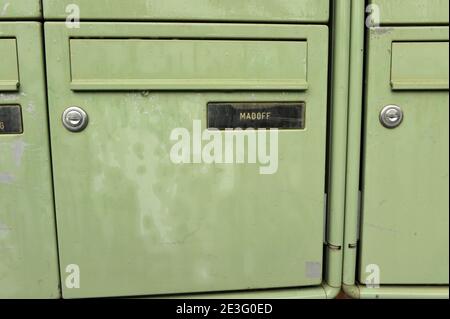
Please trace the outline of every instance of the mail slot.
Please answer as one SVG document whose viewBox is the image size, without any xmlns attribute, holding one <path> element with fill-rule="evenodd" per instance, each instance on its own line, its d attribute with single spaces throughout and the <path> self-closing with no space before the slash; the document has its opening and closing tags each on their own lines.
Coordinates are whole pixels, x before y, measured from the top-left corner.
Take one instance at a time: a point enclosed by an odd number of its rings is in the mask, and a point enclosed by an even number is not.
<svg viewBox="0 0 450 319">
<path fill-rule="evenodd" d="M 76 90 L 137 90 L 142 89 L 157 90 L 307 90 L 307 42 L 303 40 L 282 41 L 253 39 L 245 40 L 204 40 L 198 39 L 162 40 L 154 39 L 142 40 L 124 39 L 120 40 L 112 39 L 70 39 L 71 71 L 71 89 Z"/>
<path fill-rule="evenodd" d="M 19 77 L 17 55 L 17 48 L 16 39 L 12 38 L 0 38 L 0 51 L 2 58 L 5 62 L 0 64 L 0 91 L 17 91 L 19 84 Z"/>
<path fill-rule="evenodd" d="M 49 102 L 54 178 L 56 193 L 57 218 L 62 280 L 68 277 L 67 269 L 78 269 L 82 283 L 79 289 L 67 284 L 62 287 L 64 297 L 128 296 L 240 290 L 318 285 L 322 282 L 327 94 L 328 31 L 326 26 L 224 24 L 84 23 L 81 29 L 68 29 L 63 22 L 49 22 L 45 27 L 48 68 Z M 238 130 L 215 130 L 208 126 L 208 114 L 212 105 L 230 104 L 242 110 L 261 112 L 248 127 Z M 267 112 L 295 121 L 292 128 L 285 130 L 283 122 L 267 122 Z M 232 113 L 219 111 L 212 117 L 219 120 L 232 120 Z M 87 118 L 88 124 L 76 130 L 68 130 Z"/>
<path fill-rule="evenodd" d="M 449 54 L 449 42 L 394 42 L 392 45 L 392 59 L 391 82 L 393 90 L 444 90 L 449 88 L 449 64 L 448 60 Z"/>
<path fill-rule="evenodd" d="M 284 22 L 327 22 L 329 17 L 329 0 L 248 0 L 244 1 L 236 0 L 219 1 L 201 0 L 191 0 L 187 2 L 182 0 L 135 0 L 130 3 L 119 0 L 43 0 L 45 19 L 65 19 L 69 16 L 71 18 L 78 16 L 83 21 L 101 20 L 146 21 L 220 21 L 228 22 L 233 21 Z"/>
</svg>

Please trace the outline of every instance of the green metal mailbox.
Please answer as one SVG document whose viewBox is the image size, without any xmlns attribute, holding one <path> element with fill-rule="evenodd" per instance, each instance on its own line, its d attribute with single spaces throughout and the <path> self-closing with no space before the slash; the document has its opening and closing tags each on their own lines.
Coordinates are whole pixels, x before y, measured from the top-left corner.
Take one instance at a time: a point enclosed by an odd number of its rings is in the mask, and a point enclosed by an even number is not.
<svg viewBox="0 0 450 319">
<path fill-rule="evenodd" d="M 370 30 L 366 114 L 366 123 L 364 141 L 363 173 L 362 222 L 360 266 L 362 270 L 360 280 L 364 282 L 366 266 L 370 264 L 379 264 L 381 284 L 448 284 L 448 219 L 449 213 L 448 146 L 449 142 L 448 107 L 449 102 L 448 87 L 449 54 L 448 27 L 412 28 L 394 28 L 381 35 L 374 29 Z"/>
<path fill-rule="evenodd" d="M 326 26 L 272 26 L 209 24 L 168 24 L 148 23 L 132 24 L 84 23 L 80 29 L 67 29 L 63 22 L 45 24 L 52 152 L 63 296 L 68 297 L 90 297 L 165 294 L 311 286 L 320 285 L 322 281 L 327 90 L 328 31 Z M 303 124 L 293 129 L 280 130 L 275 146 L 271 136 L 270 146 L 279 148 L 278 167 L 263 175 L 259 166 L 247 161 L 236 163 L 236 157 L 229 162 L 206 162 L 203 135 L 208 134 L 209 120 L 228 119 L 220 105 L 243 106 L 237 123 L 227 127 L 243 124 L 241 112 L 274 112 L 273 102 L 278 105 L 299 104 Z M 189 155 L 178 162 L 171 157 L 177 130 L 187 133 Z M 75 132 L 61 121 L 62 115 L 77 111 L 89 121 Z M 64 284 L 71 265 L 76 265 L 80 275 L 80 287 L 74 289 Z M 245 138 L 245 132 L 215 131 L 216 138 L 226 144 L 226 138 Z M 218 115 L 211 115 L 213 105 Z"/>
<path fill-rule="evenodd" d="M 326 185 L 326 169 L 345 164 L 345 140 L 342 135 L 347 75 L 345 68 L 348 49 L 349 1 L 333 1 L 333 21 L 329 22 L 331 2 L 327 0 L 219 2 L 198 0 L 187 3 L 178 0 L 162 1 L 136 0 L 126 4 L 122 1 L 44 1 L 44 18 L 61 21 L 45 23 L 49 108 L 62 293 L 65 298 L 82 297 L 148 295 L 222 291 L 226 297 L 334 298 L 340 290 L 343 220 L 342 198 L 338 190 L 344 188 L 342 175 L 333 176 L 331 186 Z M 238 131 L 239 127 L 280 128 L 274 144 L 271 137 L 256 136 L 258 149 L 268 147 L 277 154 L 275 165 L 256 166 L 263 153 L 243 154 L 238 150 L 220 160 L 206 156 L 211 149 L 206 137 L 213 135 L 216 146 L 231 140 L 255 145 L 256 140 L 246 131 Z M 337 109 L 328 120 L 329 37 L 328 29 L 331 22 L 337 42 L 333 42 L 333 84 L 341 83 L 330 99 Z M 333 122 L 332 139 L 338 138 L 330 152 L 331 165 L 326 164 L 327 124 Z M 174 160 L 172 156 L 176 140 L 182 136 L 189 146 Z M 274 21 L 278 24 L 248 24 Z M 272 164 L 266 155 L 265 165 Z M 334 211 L 324 214 L 326 207 Z"/>
<path fill-rule="evenodd" d="M 0 0 L 0 241 L 0 298 L 75 298 L 135 296 L 162 296 L 255 298 L 334 298 L 342 288 L 353 298 L 414 297 L 448 297 L 449 220 L 448 177 L 449 2 L 445 0 L 233 0 L 221 1 L 199 0 Z"/>
<path fill-rule="evenodd" d="M 0 54 L 2 62 L 0 66 L 0 298 L 60 298 L 56 239 L 51 174 L 46 97 L 43 50 L 42 25 L 36 22 L 0 22 Z M 0 19 L 23 19 L 37 17 L 40 11 L 39 1 L 0 1 Z"/>
<path fill-rule="evenodd" d="M 351 296 L 365 298 L 400 297 L 448 297 L 449 270 L 449 166 L 449 126 L 448 122 L 449 88 L 449 54 L 448 1 L 389 1 L 379 0 L 370 2 L 378 7 L 382 27 L 375 26 L 367 29 L 365 96 L 363 113 L 361 107 L 363 84 L 362 74 L 363 30 L 356 25 L 352 36 L 352 57 L 356 57 L 351 69 L 350 92 L 349 115 L 347 182 L 347 193 L 344 271 L 344 288 Z M 362 141 L 361 172 L 359 176 L 360 141 Z M 364 121 L 361 139 L 356 138 L 361 130 L 361 117 Z M 354 18 L 361 21 L 361 13 L 355 12 Z M 358 205 L 358 190 L 361 195 Z"/>
</svg>

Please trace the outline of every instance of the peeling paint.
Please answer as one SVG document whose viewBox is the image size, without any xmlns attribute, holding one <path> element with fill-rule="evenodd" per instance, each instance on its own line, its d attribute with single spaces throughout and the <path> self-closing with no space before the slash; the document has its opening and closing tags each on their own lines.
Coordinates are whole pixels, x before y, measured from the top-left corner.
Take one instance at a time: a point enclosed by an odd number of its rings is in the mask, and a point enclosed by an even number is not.
<svg viewBox="0 0 450 319">
<path fill-rule="evenodd" d="M 8 226 L 4 224 L 0 223 L 0 237 L 1 237 L 8 234 L 11 230 L 12 229 Z"/>
<path fill-rule="evenodd" d="M 14 162 L 18 168 L 19 167 L 20 167 L 22 160 L 23 155 L 25 151 L 25 149 L 27 145 L 22 139 L 21 139 L 14 141 L 11 145 L 12 153 Z"/>
<path fill-rule="evenodd" d="M 371 29 L 373 35 L 377 36 L 381 36 L 387 34 L 388 34 L 394 31 L 394 28 L 390 27 L 376 27 Z"/>
<path fill-rule="evenodd" d="M 12 184 L 15 179 L 15 178 L 12 174 L 8 173 L 0 173 L 0 183 L 3 184 Z"/>
<path fill-rule="evenodd" d="M 8 8 L 10 5 L 10 4 L 8 1 L 3 7 L 1 13 L 2 16 L 5 16 L 6 14 L 6 12 Z"/>
<path fill-rule="evenodd" d="M 21 97 L 26 97 L 26 93 L 22 92 L 20 93 L 0 93 L 0 99 L 6 101 L 12 101 L 17 100 Z"/>
<path fill-rule="evenodd" d="M 27 104 L 26 110 L 27 112 L 32 114 L 34 113 L 36 108 L 34 104 L 31 102 Z"/>
<path fill-rule="evenodd" d="M 322 274 L 322 264 L 319 262 L 306 261 L 305 265 L 306 270 L 305 268 L 306 277 L 314 279 L 321 278 Z"/>
</svg>

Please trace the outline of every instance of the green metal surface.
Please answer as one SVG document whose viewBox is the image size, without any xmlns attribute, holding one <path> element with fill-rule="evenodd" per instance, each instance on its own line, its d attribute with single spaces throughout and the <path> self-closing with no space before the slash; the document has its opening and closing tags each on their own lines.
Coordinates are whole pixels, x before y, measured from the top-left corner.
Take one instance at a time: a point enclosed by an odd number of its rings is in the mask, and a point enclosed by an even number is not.
<svg viewBox="0 0 450 319">
<path fill-rule="evenodd" d="M 0 20 L 33 19 L 40 18 L 42 14 L 41 4 L 41 0 L 0 0 Z"/>
<path fill-rule="evenodd" d="M 0 91 L 15 91 L 18 89 L 19 81 L 18 65 L 17 56 L 17 45 L 15 39 L 0 38 L 0 55 L 4 61 L 8 61 L 5 63 L 0 63 Z"/>
<path fill-rule="evenodd" d="M 354 285 L 356 274 L 357 246 L 359 234 L 359 193 L 360 175 L 361 137 L 363 90 L 364 47 L 364 40 L 365 26 L 364 22 L 365 0 L 352 0 L 351 28 L 350 63 L 349 86 L 349 92 L 347 146 L 346 184 L 345 191 L 345 229 L 343 251 L 344 251 L 343 264 L 343 278 L 342 280 L 344 285 Z"/>
<path fill-rule="evenodd" d="M 52 149 L 62 279 L 64 284 L 67 265 L 76 264 L 80 269 L 80 289 L 70 289 L 63 285 L 63 297 L 116 296 L 203 292 L 321 285 L 322 275 L 307 268 L 315 265 L 321 270 L 324 229 L 323 209 L 324 201 L 328 34 L 326 26 L 313 26 L 190 24 L 143 24 L 85 23 L 81 29 L 67 29 L 63 23 L 45 23 Z M 179 91 L 71 91 L 69 38 L 100 38 L 120 39 L 221 39 L 245 41 L 270 40 L 263 46 L 272 49 L 272 41 L 306 41 L 308 45 L 307 68 L 308 90 L 251 91 L 245 92 L 231 91 L 225 87 L 223 91 Z M 169 160 L 171 130 L 178 127 L 190 129 L 197 118 L 205 126 L 206 104 L 211 101 L 305 101 L 307 106 L 306 129 L 279 132 L 279 162 L 277 174 L 261 176 L 255 164 L 174 164 Z M 80 133 L 70 133 L 61 125 L 61 115 L 65 108 L 73 105 L 81 106 L 91 119 L 86 130 Z M 195 58 L 209 65 L 214 57 L 199 49 Z M 135 63 L 150 63 L 132 59 L 123 63 L 122 68 L 136 69 Z M 303 59 L 292 59 L 287 55 L 283 62 L 296 67 Z M 162 54 L 153 56 L 165 63 L 169 57 Z M 225 70 L 233 61 L 219 62 Z M 105 59 L 111 59 L 117 53 L 113 51 Z"/>
<path fill-rule="evenodd" d="M 449 299 L 449 290 L 448 286 L 387 286 L 376 288 L 370 288 L 359 285 L 353 285 L 351 286 L 343 285 L 344 292 L 350 297 L 357 299 Z"/>
<path fill-rule="evenodd" d="M 382 25 L 405 24 L 418 25 L 445 24 L 449 23 L 449 0 L 370 0 L 370 4 L 378 6 L 372 9 L 373 14 L 375 9 L 375 13 L 374 18 L 379 12 L 380 21 Z"/>
<path fill-rule="evenodd" d="M 346 294 L 353 298 L 448 298 L 448 286 L 382 286 L 378 288 L 372 288 L 356 283 L 357 247 L 359 236 L 358 224 L 359 204 L 359 189 L 361 125 L 363 83 L 362 79 L 363 71 L 364 31 L 364 0 L 352 1 L 352 17 L 350 81 L 349 94 L 350 98 L 349 105 L 348 142 L 346 193 L 345 232 L 344 257 L 343 289 Z M 414 72 L 427 72 L 426 69 L 405 66 L 405 71 Z M 405 51 L 405 57 L 409 60 L 418 56 Z M 416 61 L 412 65 L 423 65 L 424 60 Z M 430 58 L 421 52 L 422 58 Z M 438 70 L 438 74 L 446 70 Z"/>
<path fill-rule="evenodd" d="M 56 236 L 51 179 L 51 171 L 48 136 L 48 126 L 45 92 L 45 87 L 41 25 L 37 23 L 14 23 L 0 22 L 0 42 L 2 47 L 4 39 L 13 39 L 17 42 L 18 62 L 20 73 L 20 90 L 16 92 L 0 92 L 0 105 L 21 105 L 24 131 L 21 135 L 0 135 L 0 298 L 56 298 L 60 296 L 56 243 Z M 2 64 L 17 64 L 17 55 L 2 56 Z"/>
<path fill-rule="evenodd" d="M 321 287 L 315 287 L 311 288 L 307 287 L 308 288 L 278 290 L 278 289 L 271 290 L 255 291 L 250 291 L 231 293 L 219 293 L 205 294 L 187 295 L 183 295 L 168 297 L 164 296 L 159 298 L 184 299 L 213 299 L 260 299 L 327 299 L 324 289 Z"/>
<path fill-rule="evenodd" d="M 448 42 L 394 42 L 392 45 L 392 51 L 391 84 L 393 90 L 442 90 L 449 89 L 449 46 Z M 410 67 L 412 66 L 421 66 L 419 67 Z"/>
<path fill-rule="evenodd" d="M 326 276 L 326 281 L 330 286 L 337 287 L 341 287 L 342 277 L 342 250 L 344 226 L 344 209 L 346 150 L 347 118 L 348 102 L 350 30 L 350 12 L 351 6 L 349 1 L 343 0 L 334 1 L 333 14 L 332 80 L 331 87 L 331 116 L 329 134 L 329 152 L 330 152 L 328 189 L 327 232 L 326 241 L 328 245 L 326 249 L 326 256 L 329 267 Z"/>
<path fill-rule="evenodd" d="M 419 90 L 393 91 L 391 85 L 392 53 L 392 44 L 396 42 L 430 42 L 426 45 L 434 46 L 436 42 L 445 42 L 448 47 L 448 27 L 411 27 L 409 28 L 386 28 L 370 29 L 368 54 L 366 115 L 364 137 L 362 208 L 362 228 L 359 266 L 360 270 L 359 281 L 364 283 L 367 275 L 366 266 L 374 264 L 380 268 L 380 284 L 408 285 L 433 284 L 448 285 L 448 273 L 449 233 L 448 224 L 449 210 L 448 147 L 449 143 L 448 108 L 448 90 Z M 379 121 L 379 114 L 384 105 L 394 104 L 400 106 L 404 113 L 403 123 L 397 129 L 385 129 Z M 412 61 L 418 61 L 423 51 L 409 51 L 408 58 Z M 448 55 L 445 60 L 435 60 L 435 63 L 443 67 L 448 66 Z M 411 65 L 413 69 L 422 65 Z"/>
<path fill-rule="evenodd" d="M 71 89 L 76 90 L 137 90 L 141 89 L 162 90 L 288 90 L 307 90 L 307 60 L 308 50 L 306 41 L 297 41 L 189 40 L 124 40 L 74 39 L 70 41 L 71 53 Z M 295 62 L 286 64 L 286 60 Z M 181 51 L 184 58 L 179 58 Z M 205 54 L 209 59 L 202 59 Z M 114 55 L 108 54 L 115 51 Z"/>
<path fill-rule="evenodd" d="M 238 292 L 220 293 L 200 294 L 167 296 L 151 297 L 154 298 L 170 298 L 175 299 L 179 298 L 184 299 L 332 299 L 336 298 L 341 288 L 334 288 L 322 283 L 321 286 L 313 287 L 296 288 L 286 289 L 276 289 L 252 291 Z"/>
<path fill-rule="evenodd" d="M 152 20 L 165 21 L 252 21 L 266 22 L 270 21 L 285 22 L 327 22 L 329 15 L 329 0 L 229 0 L 225 1 L 195 0 L 186 1 L 180 0 L 94 0 L 43 0 L 45 19 L 61 19 L 65 20 L 74 5 L 78 6 L 81 20 L 105 20 L 148 21 Z"/>
</svg>

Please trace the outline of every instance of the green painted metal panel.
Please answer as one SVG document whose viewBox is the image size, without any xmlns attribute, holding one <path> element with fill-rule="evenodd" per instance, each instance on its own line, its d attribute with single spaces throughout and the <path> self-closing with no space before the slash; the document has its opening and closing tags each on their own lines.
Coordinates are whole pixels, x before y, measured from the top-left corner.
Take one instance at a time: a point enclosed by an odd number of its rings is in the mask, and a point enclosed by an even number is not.
<svg viewBox="0 0 450 319">
<path fill-rule="evenodd" d="M 449 0 L 371 0 L 371 4 L 378 6 L 371 9 L 374 18 L 379 16 L 381 24 L 387 25 L 396 24 L 449 24 Z"/>
<path fill-rule="evenodd" d="M 153 89 L 168 90 L 180 89 L 187 90 L 221 90 L 225 89 L 240 90 L 262 90 L 285 89 L 302 90 L 307 88 L 306 68 L 307 54 L 307 43 L 303 41 L 281 41 L 177 40 L 107 40 L 95 39 L 91 40 L 73 39 L 70 44 L 71 48 L 71 73 L 72 77 L 71 88 L 75 90 Z M 179 58 L 180 52 L 184 53 L 183 58 Z M 286 60 L 294 62 L 290 64 L 285 63 Z M 205 54 L 210 59 L 204 59 Z"/>
<path fill-rule="evenodd" d="M 0 38 L 0 55 L 5 62 L 0 64 L 0 91 L 17 91 L 19 83 L 19 79 L 17 55 L 16 39 L 10 39 Z"/>
<path fill-rule="evenodd" d="M 440 299 L 449 299 L 449 288 L 444 286 L 421 286 L 413 287 L 409 286 L 393 287 L 388 286 L 375 289 L 364 287 L 361 288 L 360 295 L 360 299 L 422 299 L 420 300 L 429 299 L 435 300 Z"/>
<path fill-rule="evenodd" d="M 288 289 L 272 289 L 268 290 L 246 291 L 235 292 L 198 294 L 186 295 L 182 294 L 182 295 L 169 296 L 168 298 L 175 299 L 189 299 L 193 300 L 198 299 L 269 299 L 285 299 L 283 300 L 292 299 L 327 299 L 326 287 L 320 286 L 315 287 L 292 288 Z M 163 296 L 157 296 L 149 298 L 160 298 Z"/>
<path fill-rule="evenodd" d="M 410 28 L 380 28 L 370 29 L 368 48 L 366 120 L 363 163 L 362 202 L 362 225 L 360 255 L 360 281 L 365 283 L 367 266 L 372 264 L 380 266 L 380 284 L 437 284 L 448 285 L 449 190 L 448 167 L 449 157 L 448 90 L 419 90 L 393 91 L 391 85 L 392 44 L 398 42 L 428 42 L 433 46 L 435 42 L 448 42 L 448 27 L 412 27 Z M 395 129 L 388 129 L 382 126 L 379 120 L 379 114 L 383 107 L 391 104 L 400 106 L 404 113 L 403 123 Z M 420 51 L 409 51 L 408 59 L 415 61 L 420 60 L 419 54 L 424 53 Z M 436 64 L 448 65 L 448 55 L 445 60 L 435 60 Z M 410 67 L 420 68 L 421 64 Z"/>
<path fill-rule="evenodd" d="M 418 89 L 429 90 L 449 89 L 449 42 L 394 42 L 392 45 L 392 58 L 391 85 L 394 90 L 414 90 Z"/>
<path fill-rule="evenodd" d="M 338 0 L 333 2 L 332 53 L 332 69 L 330 113 L 329 146 L 328 145 L 329 155 L 327 192 L 328 196 L 327 211 L 327 228 L 326 241 L 327 245 L 326 254 L 327 265 L 330 265 L 326 278 L 327 284 L 333 287 L 340 287 L 342 282 L 342 251 L 344 224 L 344 211 L 345 171 L 346 149 L 347 119 L 348 99 L 350 32 L 350 24 L 351 2 L 344 0 Z"/>
<path fill-rule="evenodd" d="M 359 223 L 360 169 L 361 147 L 361 139 L 363 88 L 364 76 L 363 77 L 365 46 L 365 0 L 356 0 L 352 2 L 350 55 L 349 82 L 348 121 L 347 141 L 345 203 L 345 219 L 343 253 L 343 277 L 342 282 L 344 288 L 355 285 L 357 261 L 357 246 L 359 238 Z"/>
<path fill-rule="evenodd" d="M 376 288 L 363 286 L 358 284 L 350 286 L 344 284 L 343 289 L 347 296 L 357 299 L 449 299 L 449 290 L 448 286 L 428 286 L 424 285 L 418 286 L 383 286 Z"/>
<path fill-rule="evenodd" d="M 42 14 L 41 4 L 41 0 L 0 0 L 0 20 L 25 19 L 40 18 Z"/>
<path fill-rule="evenodd" d="M 209 21 L 258 21 L 265 22 L 269 21 L 290 22 L 327 22 L 329 14 L 329 0 L 249 0 L 245 1 L 237 0 L 218 1 L 204 0 L 192 0 L 188 1 L 178 0 L 130 0 L 126 1 L 120 0 L 43 0 L 44 16 L 48 19 L 64 19 L 71 13 L 80 13 L 81 20 L 126 20 L 130 21 L 141 20 L 148 20 L 174 21 L 187 20 L 192 21 L 196 20 Z"/>
<path fill-rule="evenodd" d="M 86 23 L 79 29 L 67 29 L 63 23 L 53 22 L 45 25 L 52 149 L 63 295 L 70 297 L 144 295 L 309 286 L 321 284 L 324 218 L 323 214 L 324 202 L 328 37 L 327 26 L 202 24 Z M 71 86 L 69 38 L 96 39 L 100 37 L 119 39 L 165 39 L 214 40 L 247 41 L 305 41 L 308 46 L 307 66 L 308 90 L 247 91 L 119 90 L 76 91 Z M 174 128 L 185 128 L 191 132 L 194 120 L 199 120 L 203 129 L 206 124 L 206 104 L 212 101 L 304 101 L 306 105 L 306 130 L 279 131 L 278 147 L 279 155 L 278 171 L 271 175 L 260 175 L 256 164 L 172 164 L 169 155 L 173 142 L 169 138 Z M 89 114 L 89 124 L 84 132 L 72 133 L 64 129 L 61 123 L 61 115 L 67 106 L 80 106 Z M 206 46 L 185 62 L 199 64 L 191 71 L 194 75 L 202 72 L 202 63 L 213 65 Z M 65 286 L 66 266 L 78 264 L 80 272 L 80 289 Z M 178 57 L 166 56 L 162 52 L 153 56 L 164 63 L 171 58 L 175 68 L 185 56 L 181 50 Z M 137 70 L 136 62 L 146 68 L 153 62 L 131 59 L 120 63 L 128 63 L 130 70 Z M 284 63 L 295 68 L 302 60 L 301 54 L 297 58 L 287 55 Z M 216 61 L 225 72 L 234 60 Z M 105 59 L 111 59 L 115 53 L 110 51 Z M 95 70 L 97 66 L 87 59 L 87 63 Z M 170 75 L 177 71 L 167 69 Z"/>
<path fill-rule="evenodd" d="M 0 27 L 0 43 L 6 39 L 16 39 L 21 83 L 19 92 L 0 92 L 0 105 L 21 105 L 24 134 L 0 134 L 0 298 L 59 298 L 59 281 L 53 199 L 52 191 L 47 112 L 46 103 L 41 24 L 31 22 L 17 23 L 1 22 Z M 16 64 L 16 55 L 10 62 L 2 56 L 2 63 Z"/>
</svg>

